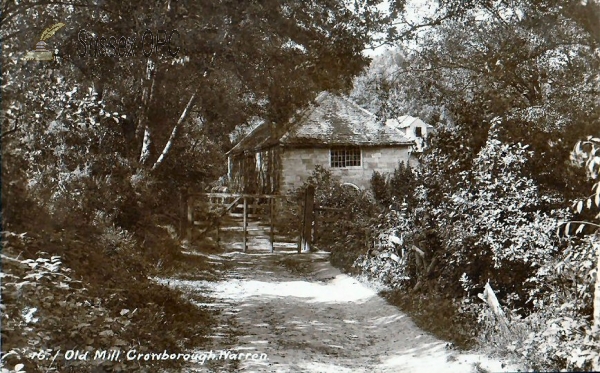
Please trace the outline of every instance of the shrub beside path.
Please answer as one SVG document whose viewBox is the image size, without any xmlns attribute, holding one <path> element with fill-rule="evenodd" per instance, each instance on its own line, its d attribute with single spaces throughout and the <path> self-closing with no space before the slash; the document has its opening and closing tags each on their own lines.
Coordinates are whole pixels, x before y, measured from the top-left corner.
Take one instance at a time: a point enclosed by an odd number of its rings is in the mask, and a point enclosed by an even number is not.
<svg viewBox="0 0 600 373">
<path fill-rule="evenodd" d="M 181 289 L 193 299 L 196 293 L 214 298 L 214 304 L 197 304 L 201 307 L 216 307 L 220 309 L 220 329 L 214 331 L 212 348 L 217 354 L 222 351 L 264 353 L 268 359 L 218 360 L 190 363 L 187 372 L 226 371 L 257 372 L 310 372 L 314 373 L 341 372 L 401 372 L 405 373 L 429 371 L 452 372 L 482 372 L 519 371 L 518 367 L 474 353 L 465 353 L 450 349 L 447 343 L 419 329 L 410 318 L 379 296 L 374 288 L 340 272 L 331 266 L 326 253 L 296 254 L 292 251 L 279 250 L 274 254 L 258 251 L 246 254 L 233 252 L 210 256 L 215 264 L 227 263 L 223 281 L 215 282 L 196 280 L 190 274 L 183 279 L 158 279 L 159 282 Z"/>
</svg>

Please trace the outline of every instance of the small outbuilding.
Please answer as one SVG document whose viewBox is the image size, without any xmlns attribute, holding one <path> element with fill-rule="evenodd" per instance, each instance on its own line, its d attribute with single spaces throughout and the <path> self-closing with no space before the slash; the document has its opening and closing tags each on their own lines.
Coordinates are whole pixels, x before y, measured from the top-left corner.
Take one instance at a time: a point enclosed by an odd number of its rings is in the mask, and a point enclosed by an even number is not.
<svg viewBox="0 0 600 373">
<path fill-rule="evenodd" d="M 428 136 L 435 131 L 435 128 L 431 125 L 424 122 L 421 119 L 407 115 L 398 118 L 388 119 L 386 122 L 386 126 L 394 127 L 402 131 L 407 138 L 415 141 L 415 152 L 422 152 L 426 146 Z"/>
<path fill-rule="evenodd" d="M 310 106 L 296 116 L 286 126 L 274 126 L 268 123 L 260 124 L 228 152 L 228 175 L 231 188 L 239 192 L 267 194 L 283 194 L 301 186 L 313 172 L 317 166 L 321 166 L 341 178 L 342 182 L 365 189 L 370 187 L 370 181 L 374 171 L 385 173 L 391 172 L 398 167 L 400 162 L 413 163 L 411 155 L 416 144 L 415 139 L 407 137 L 406 129 L 396 123 L 382 123 L 371 113 L 344 97 L 325 92 L 320 94 Z"/>
</svg>

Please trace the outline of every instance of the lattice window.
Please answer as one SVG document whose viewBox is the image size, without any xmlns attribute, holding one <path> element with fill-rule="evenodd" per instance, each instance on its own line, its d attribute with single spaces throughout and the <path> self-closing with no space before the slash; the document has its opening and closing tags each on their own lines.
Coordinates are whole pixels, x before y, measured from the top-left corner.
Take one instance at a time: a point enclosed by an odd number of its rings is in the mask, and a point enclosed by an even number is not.
<svg viewBox="0 0 600 373">
<path fill-rule="evenodd" d="M 331 158 L 331 167 L 337 168 L 357 166 L 361 166 L 361 152 L 359 147 L 342 147 L 338 148 L 332 148 L 330 152 Z"/>
</svg>

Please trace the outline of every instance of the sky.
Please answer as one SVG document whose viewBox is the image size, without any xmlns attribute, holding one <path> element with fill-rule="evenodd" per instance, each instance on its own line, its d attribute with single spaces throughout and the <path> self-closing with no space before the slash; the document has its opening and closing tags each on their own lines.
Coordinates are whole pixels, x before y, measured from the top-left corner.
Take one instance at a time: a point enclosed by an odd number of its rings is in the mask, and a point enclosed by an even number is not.
<svg viewBox="0 0 600 373">
<path fill-rule="evenodd" d="M 434 15 L 436 7 L 436 0 L 407 0 L 406 7 L 406 20 L 412 23 L 417 23 L 422 22 L 425 17 Z M 391 48 L 388 46 L 382 46 L 375 49 L 366 49 L 362 52 L 367 56 L 372 57 L 380 55 Z M 384 10 L 388 7 L 387 1 L 381 5 L 381 9 Z M 399 26 L 398 29 L 401 30 L 403 26 Z"/>
</svg>

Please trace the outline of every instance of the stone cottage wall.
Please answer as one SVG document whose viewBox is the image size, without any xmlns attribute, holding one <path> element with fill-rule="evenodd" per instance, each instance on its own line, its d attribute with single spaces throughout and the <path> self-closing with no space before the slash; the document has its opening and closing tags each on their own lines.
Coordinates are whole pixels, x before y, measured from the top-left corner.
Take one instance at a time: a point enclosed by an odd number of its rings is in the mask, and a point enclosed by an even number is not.
<svg viewBox="0 0 600 373">
<path fill-rule="evenodd" d="M 312 173 L 317 165 L 323 166 L 326 169 L 331 171 L 333 175 L 339 176 L 344 183 L 352 183 L 364 189 L 370 188 L 370 180 L 374 171 L 385 173 L 391 172 L 398 167 L 399 162 L 409 162 L 410 149 L 407 145 L 403 147 L 362 147 L 362 152 L 361 167 L 335 168 L 330 167 L 330 148 L 308 148 L 284 149 L 281 154 L 281 187 L 283 193 L 301 186 Z"/>
</svg>

